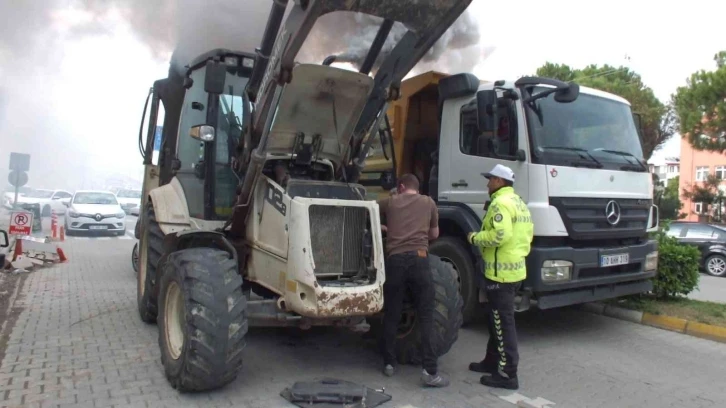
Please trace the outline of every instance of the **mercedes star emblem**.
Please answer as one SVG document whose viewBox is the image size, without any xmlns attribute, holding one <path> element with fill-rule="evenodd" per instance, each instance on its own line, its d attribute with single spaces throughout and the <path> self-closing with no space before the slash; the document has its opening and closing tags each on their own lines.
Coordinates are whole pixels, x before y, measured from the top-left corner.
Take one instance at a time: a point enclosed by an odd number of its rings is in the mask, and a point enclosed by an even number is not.
<svg viewBox="0 0 726 408">
<path fill-rule="evenodd" d="M 95 217 L 96 220 L 99 221 L 103 218 L 102 217 L 101 214 L 96 214 Z"/>
<path fill-rule="evenodd" d="M 621 216 L 621 209 L 619 205 L 616 201 L 612 200 L 606 204 L 605 211 L 606 219 L 609 224 L 613 226 L 617 225 L 619 223 Z"/>
</svg>

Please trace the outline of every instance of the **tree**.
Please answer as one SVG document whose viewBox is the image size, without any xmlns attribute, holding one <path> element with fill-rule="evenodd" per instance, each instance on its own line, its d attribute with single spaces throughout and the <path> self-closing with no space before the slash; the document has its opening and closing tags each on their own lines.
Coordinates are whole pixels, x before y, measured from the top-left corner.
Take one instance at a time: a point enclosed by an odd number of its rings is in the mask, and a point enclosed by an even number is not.
<svg viewBox="0 0 726 408">
<path fill-rule="evenodd" d="M 717 68 L 713 71 L 701 70 L 691 75 L 686 86 L 679 87 L 673 97 L 673 101 L 680 124 L 680 132 L 696 150 L 714 151 L 722 153 L 726 152 L 726 51 L 721 51 L 713 57 Z"/>
<path fill-rule="evenodd" d="M 702 203 L 703 207 L 702 212 L 708 215 L 711 204 L 722 203 L 724 200 L 724 196 L 719 187 L 722 181 L 717 175 L 708 175 L 706 180 L 701 184 L 689 184 L 688 188 L 684 189 L 682 193 L 682 197 L 689 200 L 694 203 Z M 717 212 L 715 215 L 720 222 L 721 214 Z"/>
<path fill-rule="evenodd" d="M 643 153 L 645 160 L 649 159 L 653 152 L 676 132 L 676 117 L 670 106 L 665 106 L 654 94 L 651 88 L 644 85 L 640 76 L 626 67 L 615 67 L 608 65 L 598 66 L 593 64 L 581 69 L 574 69 L 566 65 L 547 62 L 535 72 L 538 76 L 554 78 L 564 81 L 574 81 L 581 85 L 605 91 L 621 96 L 630 102 L 634 113 L 639 113 L 642 119 L 643 139 Z"/>
<path fill-rule="evenodd" d="M 665 220 L 672 220 L 685 218 L 686 214 L 681 214 L 680 211 L 682 207 L 682 203 L 679 196 L 679 176 L 668 180 L 664 189 L 655 193 L 655 200 L 659 208 L 660 219 Z"/>
</svg>

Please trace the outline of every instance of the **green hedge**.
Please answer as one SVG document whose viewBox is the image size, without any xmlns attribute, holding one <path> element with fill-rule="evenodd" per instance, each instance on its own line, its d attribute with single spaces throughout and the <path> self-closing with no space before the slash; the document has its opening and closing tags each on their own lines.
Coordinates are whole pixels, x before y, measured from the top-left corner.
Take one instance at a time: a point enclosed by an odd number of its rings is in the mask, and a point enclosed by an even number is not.
<svg viewBox="0 0 726 408">
<path fill-rule="evenodd" d="M 654 234 L 654 238 L 658 241 L 659 260 L 658 261 L 658 274 L 654 282 L 654 287 L 653 291 L 656 297 L 661 298 L 668 298 L 687 295 L 698 287 L 699 275 L 699 265 L 701 256 L 700 252 L 696 247 L 679 243 L 676 238 L 670 237 L 665 234 L 668 229 L 668 225 L 666 222 L 660 231 Z"/>
</svg>

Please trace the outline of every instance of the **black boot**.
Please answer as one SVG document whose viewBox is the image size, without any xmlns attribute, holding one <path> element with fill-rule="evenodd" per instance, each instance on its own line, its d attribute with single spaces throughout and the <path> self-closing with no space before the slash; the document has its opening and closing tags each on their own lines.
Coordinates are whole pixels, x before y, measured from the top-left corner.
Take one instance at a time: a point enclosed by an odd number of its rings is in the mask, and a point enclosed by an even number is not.
<svg viewBox="0 0 726 408">
<path fill-rule="evenodd" d="M 469 364 L 469 370 L 474 372 L 487 374 L 491 375 L 497 372 L 497 367 L 496 363 L 490 363 L 485 360 L 478 362 L 473 362 Z"/>
<path fill-rule="evenodd" d="M 508 376 L 507 374 L 499 372 L 495 372 L 490 375 L 483 375 L 480 379 L 480 383 L 486 386 L 497 388 L 502 388 L 512 390 L 517 390 L 519 387 L 518 380 L 516 375 L 512 376 Z"/>
</svg>

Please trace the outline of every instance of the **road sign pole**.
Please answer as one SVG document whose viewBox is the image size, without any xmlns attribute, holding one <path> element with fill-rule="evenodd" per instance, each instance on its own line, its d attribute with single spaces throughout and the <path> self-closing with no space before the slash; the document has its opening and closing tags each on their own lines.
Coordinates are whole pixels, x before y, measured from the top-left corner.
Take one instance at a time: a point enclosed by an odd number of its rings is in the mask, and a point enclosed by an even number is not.
<svg viewBox="0 0 726 408">
<path fill-rule="evenodd" d="M 15 192 L 14 196 L 13 207 L 15 207 L 17 203 L 18 197 L 19 187 L 20 171 L 16 171 L 15 174 Z"/>
</svg>

